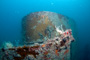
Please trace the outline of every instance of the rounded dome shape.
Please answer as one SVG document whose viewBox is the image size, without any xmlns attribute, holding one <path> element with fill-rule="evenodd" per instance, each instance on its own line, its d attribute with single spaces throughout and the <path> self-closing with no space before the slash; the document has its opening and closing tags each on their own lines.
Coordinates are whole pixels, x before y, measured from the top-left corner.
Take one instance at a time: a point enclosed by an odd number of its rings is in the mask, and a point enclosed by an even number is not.
<svg viewBox="0 0 90 60">
<path fill-rule="evenodd" d="M 70 28 L 69 21 L 70 19 L 67 17 L 60 14 L 59 14 L 52 12 L 44 11 L 40 11 L 42 12 L 37 12 L 31 13 L 23 18 L 22 22 L 23 34 L 23 40 L 27 42 L 33 42 L 40 41 L 44 41 L 51 38 L 55 37 L 59 35 L 56 31 L 56 27 L 61 27 L 62 25 L 62 29 L 65 30 Z"/>
</svg>

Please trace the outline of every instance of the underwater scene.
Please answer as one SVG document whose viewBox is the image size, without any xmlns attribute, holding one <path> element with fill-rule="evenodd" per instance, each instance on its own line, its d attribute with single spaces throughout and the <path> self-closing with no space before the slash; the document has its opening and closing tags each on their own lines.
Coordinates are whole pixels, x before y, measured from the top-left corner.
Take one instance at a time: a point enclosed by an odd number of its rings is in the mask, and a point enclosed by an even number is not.
<svg viewBox="0 0 90 60">
<path fill-rule="evenodd" d="M 0 60 L 90 60 L 90 0 L 0 0 Z"/>
</svg>

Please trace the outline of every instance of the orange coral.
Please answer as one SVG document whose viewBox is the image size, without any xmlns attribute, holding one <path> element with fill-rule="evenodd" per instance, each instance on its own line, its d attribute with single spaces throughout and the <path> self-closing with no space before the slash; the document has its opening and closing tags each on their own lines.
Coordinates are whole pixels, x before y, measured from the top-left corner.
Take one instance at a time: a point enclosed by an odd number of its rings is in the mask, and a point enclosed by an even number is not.
<svg viewBox="0 0 90 60">
<path fill-rule="evenodd" d="M 41 15 L 42 18 L 46 17 L 44 16 L 46 15 Z"/>
<path fill-rule="evenodd" d="M 59 55 L 58 50 L 55 50 L 55 53 L 58 57 Z"/>
<path fill-rule="evenodd" d="M 48 53 L 48 51 L 46 51 L 45 50 L 44 55 L 47 55 Z"/>
<path fill-rule="evenodd" d="M 43 44 L 42 47 L 45 47 L 45 44 Z"/>
</svg>

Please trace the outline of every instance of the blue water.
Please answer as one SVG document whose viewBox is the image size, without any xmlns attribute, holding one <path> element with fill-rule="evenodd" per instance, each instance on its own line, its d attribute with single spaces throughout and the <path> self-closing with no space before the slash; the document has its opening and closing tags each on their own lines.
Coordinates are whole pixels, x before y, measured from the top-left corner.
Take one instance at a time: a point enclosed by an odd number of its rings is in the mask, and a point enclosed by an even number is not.
<svg viewBox="0 0 90 60">
<path fill-rule="evenodd" d="M 21 40 L 21 22 L 23 17 L 32 12 L 43 11 L 50 11 L 62 14 L 69 17 L 74 19 L 76 23 L 78 32 L 78 44 L 77 46 L 79 47 L 78 51 L 79 53 L 75 56 L 79 56 L 78 60 L 90 60 L 90 0 L 0 0 L 0 44 L 2 44 L 2 42 L 7 41 Z"/>
</svg>

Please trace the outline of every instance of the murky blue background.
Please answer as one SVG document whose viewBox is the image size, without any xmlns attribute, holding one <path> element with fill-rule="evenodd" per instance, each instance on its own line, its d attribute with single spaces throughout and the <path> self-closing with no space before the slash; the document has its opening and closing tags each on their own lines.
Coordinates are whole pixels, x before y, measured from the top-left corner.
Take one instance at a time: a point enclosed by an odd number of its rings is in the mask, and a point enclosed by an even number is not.
<svg viewBox="0 0 90 60">
<path fill-rule="evenodd" d="M 74 19 L 76 23 L 78 32 L 78 44 L 79 50 L 78 48 L 79 53 L 75 56 L 79 56 L 78 60 L 90 60 L 90 0 L 0 0 L 0 45 L 5 41 L 21 40 L 21 22 L 23 17 L 28 14 L 32 12 L 43 11 L 50 11 L 62 14 L 69 17 Z"/>
</svg>

